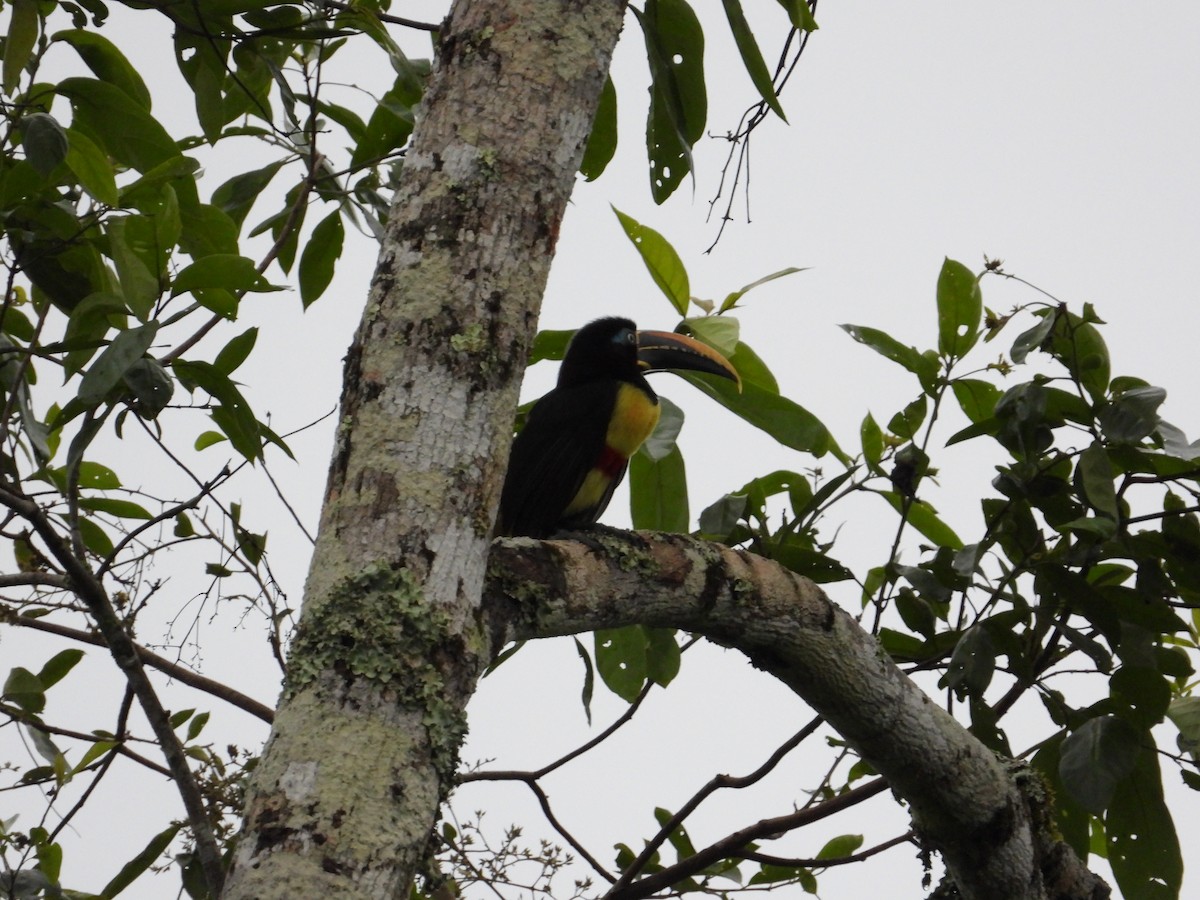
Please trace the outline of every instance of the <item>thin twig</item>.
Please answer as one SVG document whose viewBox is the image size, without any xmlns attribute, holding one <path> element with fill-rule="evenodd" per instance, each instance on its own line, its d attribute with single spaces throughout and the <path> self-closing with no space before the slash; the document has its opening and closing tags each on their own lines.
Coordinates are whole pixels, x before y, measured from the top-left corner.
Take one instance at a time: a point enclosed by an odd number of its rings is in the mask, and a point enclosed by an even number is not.
<svg viewBox="0 0 1200 900">
<path fill-rule="evenodd" d="M 142 663 L 188 686 L 218 698 L 252 715 L 269 724 L 273 722 L 274 712 L 272 708 L 222 683 L 209 678 L 155 653 L 142 645 L 134 643 L 134 648 Z M 0 617 L 1 622 L 53 634 L 79 642 L 101 647 L 107 646 L 103 638 L 95 633 L 58 624 L 45 619 L 20 616 Z"/>
<path fill-rule="evenodd" d="M 827 817 L 885 791 L 888 785 L 885 779 L 879 778 L 825 801 L 819 806 L 764 820 L 733 833 L 675 864 L 618 889 L 614 888 L 604 895 L 605 900 L 641 900 L 697 874 L 715 862 L 738 855 L 752 841 L 772 837 Z"/>
<path fill-rule="evenodd" d="M 634 861 L 623 873 L 613 890 L 620 890 L 629 884 L 646 866 L 658 850 L 706 798 L 722 788 L 744 788 L 756 783 L 772 771 L 784 757 L 815 732 L 824 720 L 818 715 L 777 748 L 761 766 L 750 774 L 740 777 L 718 775 L 713 778 L 691 798 L 666 822 Z"/>
</svg>

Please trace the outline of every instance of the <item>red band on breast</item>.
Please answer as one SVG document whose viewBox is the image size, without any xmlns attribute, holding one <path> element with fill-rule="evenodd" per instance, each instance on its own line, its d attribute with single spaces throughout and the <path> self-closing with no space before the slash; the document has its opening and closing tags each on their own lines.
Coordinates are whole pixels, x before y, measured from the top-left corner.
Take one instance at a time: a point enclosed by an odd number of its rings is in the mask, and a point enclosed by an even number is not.
<svg viewBox="0 0 1200 900">
<path fill-rule="evenodd" d="M 592 467 L 611 478 L 616 478 L 621 475 L 628 461 L 623 455 L 606 444 L 600 455 Z"/>
</svg>

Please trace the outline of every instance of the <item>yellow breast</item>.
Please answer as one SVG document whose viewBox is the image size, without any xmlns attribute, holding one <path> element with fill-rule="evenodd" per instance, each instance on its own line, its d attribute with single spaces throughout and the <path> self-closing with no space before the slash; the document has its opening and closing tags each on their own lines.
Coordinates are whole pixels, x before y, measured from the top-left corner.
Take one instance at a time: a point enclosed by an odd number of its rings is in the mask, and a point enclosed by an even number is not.
<svg viewBox="0 0 1200 900">
<path fill-rule="evenodd" d="M 653 432 L 660 417 L 661 407 L 656 398 L 651 398 L 634 385 L 622 382 L 619 386 L 615 408 L 608 427 L 606 438 L 608 446 L 628 459 Z"/>
</svg>

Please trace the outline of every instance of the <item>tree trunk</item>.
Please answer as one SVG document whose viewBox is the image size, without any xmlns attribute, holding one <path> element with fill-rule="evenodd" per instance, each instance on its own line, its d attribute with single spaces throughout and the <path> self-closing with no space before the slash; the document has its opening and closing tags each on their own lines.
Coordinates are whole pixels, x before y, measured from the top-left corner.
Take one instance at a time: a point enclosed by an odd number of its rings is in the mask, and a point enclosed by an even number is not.
<svg viewBox="0 0 1200 900">
<path fill-rule="evenodd" d="M 408 155 L 363 320 L 346 361 L 340 424 L 299 629 L 291 649 L 286 685 L 272 733 L 249 789 L 244 824 L 225 898 L 400 897 L 425 860 L 439 805 L 452 784 L 467 702 L 490 651 L 476 624 L 490 535 L 510 445 L 512 417 L 555 242 L 623 17 L 624 0 L 457 0 L 445 24 L 437 63 Z"/>
</svg>

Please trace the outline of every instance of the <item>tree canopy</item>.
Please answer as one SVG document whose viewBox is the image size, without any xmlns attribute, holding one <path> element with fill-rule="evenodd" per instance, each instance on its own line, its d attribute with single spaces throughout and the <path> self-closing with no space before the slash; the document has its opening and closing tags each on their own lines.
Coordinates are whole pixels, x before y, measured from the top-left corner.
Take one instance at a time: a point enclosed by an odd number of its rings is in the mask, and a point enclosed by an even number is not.
<svg viewBox="0 0 1200 900">
<path fill-rule="evenodd" d="M 390 484 L 380 461 L 406 440 L 370 404 L 407 395 L 376 373 L 424 363 L 414 345 L 439 341 L 452 379 L 438 397 L 463 405 L 462 426 L 507 441 L 523 365 L 560 359 L 571 332 L 534 330 L 538 300 L 574 174 L 600 179 L 617 145 L 617 96 L 604 51 L 571 74 L 502 12 L 462 1 L 445 23 L 413 21 L 384 2 L 158 4 L 11 0 L 3 48 L 0 195 L 5 292 L 0 314 L 0 529 L 12 549 L 0 575 L 0 618 L 5 644 L 46 639 L 44 659 L 2 668 L 3 795 L 19 798 L 19 817 L 0 809 L 0 887 L 11 897 L 115 896 L 162 865 L 176 869 L 188 896 L 207 897 L 257 849 L 236 840 L 244 812 L 260 847 L 270 823 L 271 784 L 301 784 L 272 704 L 291 648 L 283 714 L 288 724 L 318 721 L 333 679 L 363 708 L 385 694 L 404 714 L 344 734 L 348 766 L 419 730 L 434 775 L 402 783 L 434 815 L 451 787 L 494 781 L 527 784 L 542 809 L 539 844 L 491 808 L 485 820 L 451 802 L 432 837 L 411 844 L 418 894 L 649 897 L 799 888 L 812 893 L 838 865 L 884 866 L 896 847 L 943 855 L 964 896 L 990 896 L 979 872 L 1074 877 L 1070 897 L 1103 890 L 1074 860 L 1104 859 L 1125 898 L 1180 897 L 1184 874 L 1169 792 L 1200 789 L 1200 702 L 1193 696 L 1200 625 L 1200 445 L 1159 415 L 1166 393 L 1109 358 L 1102 309 L 1057 299 L 991 259 L 978 268 L 947 258 L 911 318 L 926 325 L 916 347 L 869 323 L 844 324 L 849 339 L 890 362 L 911 396 L 887 416 L 864 411 L 857 434 L 836 434 L 780 387 L 779 367 L 743 341 L 736 315 L 765 283 L 802 276 L 798 267 L 737 274 L 743 288 L 703 301 L 670 238 L 620 209 L 614 216 L 681 329 L 723 352 L 741 373 L 742 389 L 689 376 L 698 391 L 795 454 L 795 467 L 761 473 L 696 512 L 689 508 L 679 408 L 667 402 L 659 429 L 630 463 L 631 524 L 644 536 L 603 532 L 546 542 L 499 540 L 486 561 L 492 479 L 463 480 L 468 535 L 454 518 L 421 518 L 439 502 L 372 487 L 379 517 L 415 522 L 410 557 L 480 546 L 475 588 L 447 585 L 474 610 L 467 621 L 434 598 L 439 566 L 395 561 L 386 529 L 341 556 L 319 548 L 299 631 L 299 599 L 281 592 L 265 512 L 240 496 L 248 475 L 270 484 L 308 422 L 276 424 L 255 399 L 289 385 L 242 382 L 279 292 L 290 287 L 306 310 L 325 297 L 349 241 L 379 241 L 385 249 L 347 372 L 323 536 L 369 517 L 337 502 L 373 479 Z M 677 677 L 703 639 L 740 650 L 814 710 L 751 773 L 715 776 L 675 810 L 638 796 L 655 822 L 610 847 L 586 846 L 555 814 L 543 782 L 622 729 Z M 650 81 L 645 133 L 651 198 L 661 204 L 690 181 L 694 146 L 709 131 L 705 34 L 730 34 L 753 102 L 729 137 L 726 199 L 744 187 L 750 138 L 768 117 L 797 119 L 784 93 L 817 29 L 816 3 L 782 0 L 767 30 L 734 0 L 704 20 L 683 0 L 645 0 L 624 27 L 643 40 Z M 585 747 L 524 772 L 458 765 L 464 722 L 430 687 L 450 683 L 448 654 L 472 657 L 449 693 L 469 697 L 478 671 L 521 666 L 523 641 L 572 634 L 584 715 L 606 690 L 628 706 Z M 122 838 L 104 872 L 71 869 L 75 824 L 101 784 L 168 777 L 183 807 Z M 742 818 L 720 816 L 720 838 L 700 841 L 691 825 L 711 798 L 767 780 L 793 752 L 825 740 L 821 775 Z M 563 79 L 559 153 L 521 144 L 522 107 L 491 110 L 489 65 L 534 98 L 551 75 Z M 261 633 L 274 668 L 266 687 L 201 665 L 206 628 Z M 890 835 L 804 831 L 892 789 L 915 819 Z M 477 221 L 513 249 L 473 289 L 524 298 L 519 311 L 471 308 L 453 285 L 476 279 Z M 137 65 L 133 37 L 142 23 L 171 43 L 189 110 Z M 867 500 L 888 531 L 882 547 L 847 547 L 836 526 Z M 213 740 L 212 722 L 277 722 L 274 761 L 250 741 Z M 540 41 L 585 48 L 589 34 L 615 36 L 623 3 L 577 33 L 551 19 Z M 388 66 L 365 90 L 339 81 L 347 57 L 369 52 Z M 977 519 L 952 525 L 931 502 L 934 488 L 977 500 Z M 96 690 L 96 716 L 58 714 L 57 697 Z M 414 59 L 399 34 L 430 32 L 437 60 Z M 1024 297 L 1014 308 L 989 308 L 990 290 L 1019 282 Z M 488 392 L 500 398 L 500 428 L 470 404 Z M 475 112 L 442 123 L 435 113 L 475 99 Z M 500 124 L 514 136 L 501 147 L 475 137 Z M 433 271 L 434 248 L 472 268 Z M 446 470 L 467 471 L 454 452 L 438 444 Z M 959 466 L 964 448 L 994 468 Z M 514 213 L 532 195 L 546 215 Z M 1002 808 L 1020 827 L 987 819 Z M 966 862 L 990 842 L 991 861 Z"/>
</svg>

